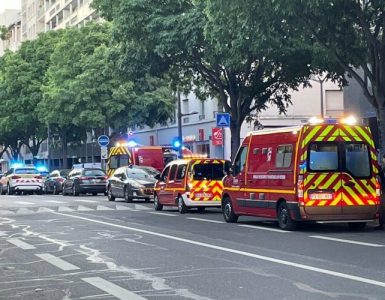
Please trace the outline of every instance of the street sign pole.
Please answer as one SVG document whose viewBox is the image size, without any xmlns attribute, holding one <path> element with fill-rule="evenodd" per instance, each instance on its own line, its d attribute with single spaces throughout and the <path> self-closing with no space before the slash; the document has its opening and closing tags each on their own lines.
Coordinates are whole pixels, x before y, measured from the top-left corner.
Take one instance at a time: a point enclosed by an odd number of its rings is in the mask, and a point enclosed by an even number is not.
<svg viewBox="0 0 385 300">
<path fill-rule="evenodd" d="M 225 128 L 222 128 L 222 145 L 223 159 L 225 159 Z"/>
<path fill-rule="evenodd" d="M 231 117 L 229 113 L 217 113 L 216 118 L 217 127 L 223 128 L 222 129 L 222 144 L 223 160 L 225 157 L 225 128 L 229 128 L 230 127 Z"/>
</svg>

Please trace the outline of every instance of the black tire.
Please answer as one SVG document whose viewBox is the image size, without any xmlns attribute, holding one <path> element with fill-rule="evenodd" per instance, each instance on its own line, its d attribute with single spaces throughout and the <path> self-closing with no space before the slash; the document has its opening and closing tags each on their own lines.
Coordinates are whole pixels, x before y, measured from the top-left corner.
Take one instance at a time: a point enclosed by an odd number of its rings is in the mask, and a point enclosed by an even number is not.
<svg viewBox="0 0 385 300">
<path fill-rule="evenodd" d="M 150 202 L 150 198 L 145 198 L 145 202 L 148 203 Z"/>
<path fill-rule="evenodd" d="M 131 203 L 133 201 L 132 196 L 131 197 L 129 191 L 128 187 L 125 187 L 124 190 L 124 198 L 127 203 Z"/>
<path fill-rule="evenodd" d="M 1 195 L 5 195 L 6 194 L 6 190 L 5 192 L 2 185 L 1 188 Z"/>
<path fill-rule="evenodd" d="M 198 212 L 200 213 L 204 213 L 205 211 L 205 207 L 197 207 Z"/>
<path fill-rule="evenodd" d="M 96 192 L 92 192 L 93 197 L 94 196 L 97 196 L 98 193 Z"/>
<path fill-rule="evenodd" d="M 42 195 L 43 193 L 44 192 L 40 189 L 41 190 L 37 190 L 36 193 L 38 195 Z"/>
<path fill-rule="evenodd" d="M 54 184 L 53 189 L 53 193 L 52 191 L 53 195 L 58 195 L 59 194 L 56 184 Z"/>
<path fill-rule="evenodd" d="M 7 186 L 7 195 L 13 195 L 14 193 L 13 189 L 11 188 L 9 184 Z"/>
<path fill-rule="evenodd" d="M 349 228 L 352 230 L 356 231 L 360 231 L 365 229 L 367 223 L 365 222 L 350 222 L 352 223 L 348 223 Z"/>
<path fill-rule="evenodd" d="M 108 191 L 105 191 L 104 194 L 104 196 L 108 196 Z"/>
<path fill-rule="evenodd" d="M 116 198 L 115 197 L 112 192 L 111 186 L 108 186 L 107 193 L 108 202 L 109 201 L 115 201 Z"/>
<path fill-rule="evenodd" d="M 159 199 L 157 194 L 155 194 L 154 197 L 154 209 L 157 211 L 161 211 L 163 209 L 163 205 L 161 203 L 160 205 Z"/>
<path fill-rule="evenodd" d="M 236 223 L 238 220 L 239 216 L 235 214 L 231 200 L 229 197 L 225 197 L 222 201 L 222 211 L 224 218 L 227 223 Z"/>
<path fill-rule="evenodd" d="M 178 210 L 180 214 L 184 214 L 188 211 L 188 207 L 185 204 L 182 197 L 180 195 L 177 200 Z"/>
<path fill-rule="evenodd" d="M 62 191 L 62 195 L 65 196 L 67 195 L 66 191 L 64 186 L 63 185 Z"/>
<path fill-rule="evenodd" d="M 278 222 L 280 228 L 287 231 L 291 231 L 295 230 L 297 226 L 297 222 L 291 219 L 290 212 L 285 202 L 281 202 L 279 205 L 277 210 Z"/>
<path fill-rule="evenodd" d="M 75 183 L 72 187 L 72 195 L 75 196 L 79 196 L 79 191 L 77 189 Z"/>
</svg>

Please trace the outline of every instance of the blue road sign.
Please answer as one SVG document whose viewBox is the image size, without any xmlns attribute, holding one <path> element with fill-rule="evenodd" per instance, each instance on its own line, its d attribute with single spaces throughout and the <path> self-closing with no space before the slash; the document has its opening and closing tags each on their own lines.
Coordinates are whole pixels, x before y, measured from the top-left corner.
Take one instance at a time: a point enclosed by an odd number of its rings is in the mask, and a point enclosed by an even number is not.
<svg viewBox="0 0 385 300">
<path fill-rule="evenodd" d="M 230 114 L 228 113 L 217 113 L 216 118 L 216 126 L 219 127 L 230 127 Z"/>
<path fill-rule="evenodd" d="M 98 137 L 98 143 L 101 147 L 106 146 L 108 146 L 110 142 L 110 141 L 109 137 L 105 135 L 102 135 Z"/>
</svg>

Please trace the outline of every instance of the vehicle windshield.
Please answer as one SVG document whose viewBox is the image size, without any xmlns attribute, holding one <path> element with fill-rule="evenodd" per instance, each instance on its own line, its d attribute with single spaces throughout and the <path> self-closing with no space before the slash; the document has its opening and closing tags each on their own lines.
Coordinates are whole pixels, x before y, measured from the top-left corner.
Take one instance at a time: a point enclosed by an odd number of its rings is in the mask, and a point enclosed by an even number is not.
<svg viewBox="0 0 385 300">
<path fill-rule="evenodd" d="M 19 169 L 15 169 L 15 174 L 41 174 L 36 170 L 38 169 L 32 168 L 21 168 Z"/>
<path fill-rule="evenodd" d="M 371 163 L 368 145 L 362 142 L 345 142 L 341 143 L 331 142 L 314 142 L 309 147 L 309 171 L 335 171 L 346 172 L 357 178 L 368 177 L 371 175 Z"/>
<path fill-rule="evenodd" d="M 60 176 L 64 177 L 68 176 L 68 175 L 70 171 L 71 170 L 61 170 L 60 172 Z"/>
<path fill-rule="evenodd" d="M 152 167 L 149 167 L 137 166 L 134 168 L 142 170 L 148 174 L 149 175 L 154 177 L 155 176 L 160 173 L 158 170 Z"/>
<path fill-rule="evenodd" d="M 137 179 L 147 180 L 151 178 L 151 177 L 148 173 L 141 169 L 137 168 L 127 168 L 127 174 L 128 178 Z"/>
<path fill-rule="evenodd" d="M 193 179 L 196 180 L 222 180 L 222 179 L 225 175 L 224 170 L 224 166 L 223 164 L 213 163 L 210 163 L 206 164 L 198 164 L 193 167 Z"/>
<path fill-rule="evenodd" d="M 109 168 L 114 169 L 116 169 L 123 166 L 127 166 L 130 164 L 130 160 L 128 155 L 124 154 L 126 155 L 112 155 L 109 159 Z"/>
<path fill-rule="evenodd" d="M 105 176 L 105 173 L 101 170 L 85 170 L 84 173 L 85 176 Z"/>
</svg>

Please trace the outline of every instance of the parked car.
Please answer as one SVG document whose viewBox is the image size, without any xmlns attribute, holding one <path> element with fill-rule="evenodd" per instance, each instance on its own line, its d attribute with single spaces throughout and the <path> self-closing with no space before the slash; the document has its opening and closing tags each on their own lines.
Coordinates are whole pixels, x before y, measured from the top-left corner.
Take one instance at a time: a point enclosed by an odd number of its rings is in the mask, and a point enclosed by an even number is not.
<svg viewBox="0 0 385 300">
<path fill-rule="evenodd" d="M 156 181 L 154 177 L 150 175 L 144 170 L 138 167 L 134 166 L 125 166 L 117 169 L 112 176 L 108 179 L 107 188 L 108 201 L 113 201 L 117 198 L 124 198 L 128 202 L 132 202 L 133 199 L 143 199 L 148 203 L 153 197 L 154 185 Z"/>
<path fill-rule="evenodd" d="M 222 179 L 229 170 L 230 166 L 230 162 L 225 160 L 210 158 L 182 159 L 173 161 L 166 166 L 161 175 L 157 176 L 158 181 L 156 182 L 154 194 L 154 208 L 158 211 L 163 209 L 163 206 L 178 206 L 178 211 L 183 214 L 187 212 L 189 208 L 197 208 L 200 213 L 204 211 L 206 207 L 221 207 L 221 201 L 223 186 Z"/>
<path fill-rule="evenodd" d="M 106 187 L 107 177 L 105 173 L 102 169 L 90 168 L 80 168 L 71 170 L 66 179 L 63 183 L 63 196 L 70 194 L 74 196 L 81 194 L 91 193 L 93 195 L 97 195 L 98 193 L 102 193 L 106 194 Z"/>
<path fill-rule="evenodd" d="M 149 175 L 155 179 L 155 177 L 159 174 L 161 173 L 156 169 L 150 166 L 140 166 L 132 165 L 129 167 L 133 168 L 140 169 L 144 171 Z"/>
<path fill-rule="evenodd" d="M 52 193 L 56 195 L 62 192 L 63 188 L 63 184 L 66 178 L 71 170 L 67 169 L 64 169 L 60 170 L 55 170 L 50 173 L 46 178 L 46 179 L 44 183 L 44 191 L 47 193 Z"/>
<path fill-rule="evenodd" d="M 42 194 L 43 186 L 43 181 L 42 177 L 36 168 L 32 167 L 18 167 L 16 168 L 12 168 L 6 172 L 0 180 L 0 188 L 1 194 L 6 194 L 11 195 L 15 193 L 29 192 L 30 193 L 36 192 L 38 194 Z"/>
</svg>

